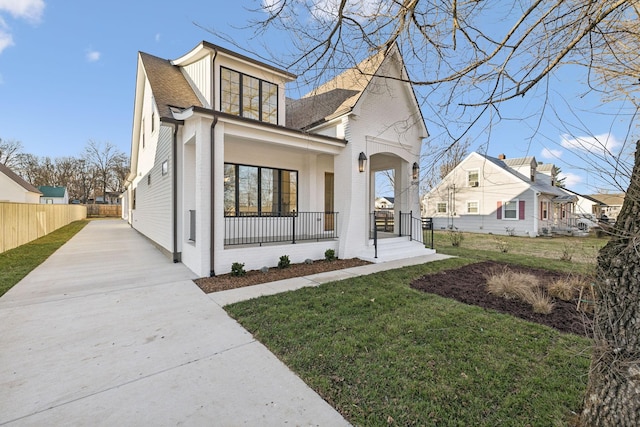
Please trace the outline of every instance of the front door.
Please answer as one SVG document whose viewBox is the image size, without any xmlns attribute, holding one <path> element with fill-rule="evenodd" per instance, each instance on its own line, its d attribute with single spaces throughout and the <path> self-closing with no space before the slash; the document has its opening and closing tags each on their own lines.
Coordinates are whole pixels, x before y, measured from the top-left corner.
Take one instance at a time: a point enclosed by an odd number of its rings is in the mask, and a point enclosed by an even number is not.
<svg viewBox="0 0 640 427">
<path fill-rule="evenodd" d="M 324 200 L 324 209 L 325 213 L 324 228 L 325 231 L 334 231 L 334 173 L 325 172 Z"/>
</svg>

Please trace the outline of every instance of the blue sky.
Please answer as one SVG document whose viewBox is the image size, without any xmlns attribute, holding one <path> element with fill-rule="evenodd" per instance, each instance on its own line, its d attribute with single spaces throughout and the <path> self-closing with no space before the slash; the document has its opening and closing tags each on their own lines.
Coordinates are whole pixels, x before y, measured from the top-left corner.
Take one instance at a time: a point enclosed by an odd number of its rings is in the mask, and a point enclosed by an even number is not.
<svg viewBox="0 0 640 427">
<path fill-rule="evenodd" d="M 90 1 L 0 0 L 0 138 L 21 140 L 25 152 L 41 156 L 79 156 L 88 140 L 110 142 L 129 155 L 137 52 L 143 51 L 168 59 L 175 59 L 188 51 L 204 39 L 234 49 L 197 26 L 193 22 L 233 36 L 236 42 L 255 49 L 260 49 L 259 43 L 251 39 L 252 31 L 240 28 L 259 16 L 246 10 L 259 7 L 259 0 L 214 1 L 186 0 L 180 2 L 136 0 Z M 537 118 L 545 92 L 541 90 L 524 100 L 500 107 L 505 118 L 488 132 L 474 137 L 471 150 L 486 147 L 490 155 L 505 154 L 509 157 L 532 155 L 545 162 L 552 162 L 561 167 L 571 188 L 587 194 L 612 186 L 601 180 L 593 165 L 584 161 L 592 147 L 592 135 L 596 136 L 615 152 L 622 149 L 629 132 L 628 117 L 619 114 L 625 109 L 617 104 L 603 104 L 597 95 L 580 96 L 585 89 L 577 83 L 582 79 L 577 70 L 565 70 L 552 79 L 551 96 L 558 111 L 548 109 L 544 119 Z M 442 131 L 427 121 L 433 139 L 444 139 Z M 274 51 L 284 47 L 284 35 L 270 43 Z"/>
</svg>

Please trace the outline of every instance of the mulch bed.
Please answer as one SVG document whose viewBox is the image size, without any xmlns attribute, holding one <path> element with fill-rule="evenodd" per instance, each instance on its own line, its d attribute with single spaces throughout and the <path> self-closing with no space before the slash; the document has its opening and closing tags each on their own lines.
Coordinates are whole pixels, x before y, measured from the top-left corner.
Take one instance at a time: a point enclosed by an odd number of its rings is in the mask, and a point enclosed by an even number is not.
<svg viewBox="0 0 640 427">
<path fill-rule="evenodd" d="M 280 269 L 276 267 L 271 268 L 265 273 L 259 270 L 253 270 L 249 271 L 243 276 L 233 276 L 230 274 L 225 274 L 197 279 L 194 281 L 205 293 L 209 293 L 259 284 L 296 277 L 306 276 L 324 272 L 345 269 L 370 264 L 370 262 L 355 258 L 349 259 L 337 259 L 332 261 L 322 260 L 317 260 L 309 264 L 302 263 L 298 264 L 292 264 L 286 268 Z"/>
<path fill-rule="evenodd" d="M 577 299 L 570 302 L 554 299 L 555 306 L 551 314 L 544 314 L 534 313 L 529 304 L 513 299 L 508 300 L 488 293 L 486 289 L 486 277 L 507 267 L 516 272 L 528 273 L 537 276 L 543 286 L 553 281 L 567 276 L 567 274 L 545 270 L 488 261 L 468 265 L 457 269 L 444 271 L 424 276 L 413 281 L 410 286 L 415 289 L 453 299 L 470 305 L 474 305 L 512 315 L 533 322 L 549 326 L 563 332 L 573 333 L 584 336 L 591 336 L 591 316 L 576 310 Z"/>
</svg>

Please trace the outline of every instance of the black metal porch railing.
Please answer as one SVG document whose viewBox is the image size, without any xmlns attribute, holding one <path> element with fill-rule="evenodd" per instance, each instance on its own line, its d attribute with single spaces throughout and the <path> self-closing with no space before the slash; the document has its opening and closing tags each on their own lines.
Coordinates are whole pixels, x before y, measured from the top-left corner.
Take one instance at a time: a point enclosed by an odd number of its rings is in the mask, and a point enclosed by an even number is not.
<svg viewBox="0 0 640 427">
<path fill-rule="evenodd" d="M 257 216 L 247 214 L 239 216 L 225 216 L 225 227 L 224 244 L 228 246 L 235 245 L 279 243 L 288 242 L 294 244 L 299 241 L 335 239 L 339 237 L 338 230 L 337 212 L 297 212 L 278 215 L 274 214 Z"/>
<path fill-rule="evenodd" d="M 377 258 L 378 248 L 378 231 L 387 231 L 387 227 L 388 223 L 394 224 L 391 230 L 397 232 L 398 237 L 408 236 L 410 240 L 415 240 L 432 249 L 433 249 L 433 225 L 432 218 L 417 218 L 413 217 L 412 211 L 405 213 L 399 211 L 397 229 L 393 218 L 389 221 L 385 221 L 385 224 L 381 224 L 379 213 L 375 212 L 371 213 L 370 228 L 370 237 L 373 241 L 375 258 Z"/>
</svg>

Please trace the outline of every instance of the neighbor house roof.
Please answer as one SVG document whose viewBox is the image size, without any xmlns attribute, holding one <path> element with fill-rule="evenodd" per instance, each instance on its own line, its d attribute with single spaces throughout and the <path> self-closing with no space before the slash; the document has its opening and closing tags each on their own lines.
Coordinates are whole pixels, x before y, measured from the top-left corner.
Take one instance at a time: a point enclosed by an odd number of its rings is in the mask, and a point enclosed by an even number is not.
<svg viewBox="0 0 640 427">
<path fill-rule="evenodd" d="M 39 186 L 38 188 L 42 194 L 43 197 L 49 197 L 64 198 L 66 190 L 66 187 L 54 186 Z"/>
<path fill-rule="evenodd" d="M 297 100 L 287 98 L 287 126 L 298 129 L 307 129 L 314 126 L 346 113 L 352 110 L 385 58 L 385 51 L 380 51 L 360 63 L 355 67 L 346 70 L 332 79 L 316 88 Z"/>
<path fill-rule="evenodd" d="M 41 194 L 40 190 L 29 183 L 22 178 L 5 165 L 0 163 L 0 173 L 2 173 L 24 188 L 26 190 L 30 192 Z"/>
<path fill-rule="evenodd" d="M 619 194 L 594 194 L 589 196 L 594 199 L 595 199 L 604 204 L 610 206 L 620 206 L 623 204 L 625 196 L 623 192 Z"/>
<path fill-rule="evenodd" d="M 536 160 L 535 162 L 535 157 L 531 156 L 526 156 L 528 157 L 506 159 L 502 160 L 506 165 L 510 167 L 514 167 L 532 164 L 534 162 L 537 164 Z"/>
<path fill-rule="evenodd" d="M 573 191 L 566 188 L 563 188 L 564 191 L 571 193 L 577 196 L 582 197 L 596 204 L 600 205 L 604 205 L 604 203 L 599 200 L 596 199 L 591 196 L 587 195 L 584 195 Z"/>
<path fill-rule="evenodd" d="M 561 188 L 544 183 L 536 182 L 531 182 L 529 177 L 522 174 L 513 169 L 514 166 L 519 166 L 529 164 L 536 159 L 532 156 L 521 158 L 507 159 L 503 160 L 479 153 L 477 153 L 495 165 L 530 185 L 537 192 L 553 195 L 557 197 L 566 197 L 568 194 Z"/>
<path fill-rule="evenodd" d="M 139 54 L 148 79 L 152 89 L 154 97 L 160 116 L 164 118 L 173 118 L 170 107 L 187 108 L 193 106 L 202 107 L 202 104 L 178 66 L 172 65 L 170 61 L 142 52 Z"/>
</svg>

